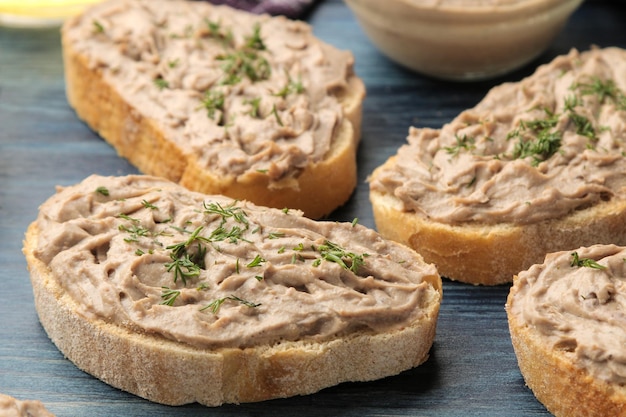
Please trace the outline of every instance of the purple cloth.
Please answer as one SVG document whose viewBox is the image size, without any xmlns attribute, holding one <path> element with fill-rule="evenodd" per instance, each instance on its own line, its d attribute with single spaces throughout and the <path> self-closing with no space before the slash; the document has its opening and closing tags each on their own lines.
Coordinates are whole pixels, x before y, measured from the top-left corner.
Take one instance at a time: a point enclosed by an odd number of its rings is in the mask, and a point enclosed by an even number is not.
<svg viewBox="0 0 626 417">
<path fill-rule="evenodd" d="M 245 10 L 257 14 L 267 13 L 273 15 L 282 15 L 294 19 L 302 17 L 317 0 L 208 0 L 214 4 L 221 5 L 225 4 L 235 8 Z"/>
</svg>

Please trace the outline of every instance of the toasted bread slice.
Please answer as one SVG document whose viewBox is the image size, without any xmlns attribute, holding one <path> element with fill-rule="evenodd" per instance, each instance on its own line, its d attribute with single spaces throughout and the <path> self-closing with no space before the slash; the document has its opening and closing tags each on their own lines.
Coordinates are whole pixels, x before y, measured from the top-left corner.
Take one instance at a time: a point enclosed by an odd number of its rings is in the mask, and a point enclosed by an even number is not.
<svg viewBox="0 0 626 417">
<path fill-rule="evenodd" d="M 618 47 L 571 53 L 541 67 L 532 75 L 517 83 L 507 83 L 493 88 L 475 108 L 467 110 L 441 129 L 411 129 L 407 144 L 374 171 L 370 178 L 370 195 L 377 227 L 382 235 L 409 245 L 437 266 L 442 276 L 467 283 L 490 285 L 511 282 L 514 274 L 542 260 L 545 253 L 598 243 L 626 244 L 626 168 L 625 147 L 620 139 L 626 134 L 626 82 L 620 74 L 626 60 L 626 52 Z"/>
<path fill-rule="evenodd" d="M 625 248 L 612 245 L 595 245 L 547 255 L 544 263 L 535 265 L 516 276 L 507 300 L 506 307 L 511 337 L 521 372 L 527 385 L 552 414 L 558 417 L 626 416 L 626 391 L 624 387 L 624 364 L 623 345 L 626 338 L 624 322 L 624 266 Z"/>
<path fill-rule="evenodd" d="M 409 248 L 381 238 L 377 233 L 357 224 L 314 221 L 295 211 L 266 208 L 220 196 L 201 195 L 162 179 L 142 176 L 114 177 L 92 176 L 76 186 L 64 188 L 42 205 L 38 218 L 27 230 L 24 247 L 40 321 L 53 342 L 78 367 L 111 385 L 156 402 L 174 405 L 196 402 L 212 406 L 308 394 L 342 382 L 372 380 L 399 373 L 425 362 L 433 342 L 441 297 L 441 280 L 435 269 Z"/>
<path fill-rule="evenodd" d="M 222 194 L 272 207 L 301 209 L 308 217 L 319 219 L 347 201 L 356 186 L 356 149 L 359 143 L 362 104 L 365 94 L 364 83 L 353 73 L 353 57 L 349 52 L 338 50 L 314 37 L 308 24 L 282 17 L 258 16 L 223 6 L 214 6 L 205 2 L 149 0 L 111 0 L 90 8 L 81 15 L 67 21 L 62 30 L 62 40 L 67 96 L 77 115 L 143 173 L 161 176 L 200 192 Z"/>
</svg>

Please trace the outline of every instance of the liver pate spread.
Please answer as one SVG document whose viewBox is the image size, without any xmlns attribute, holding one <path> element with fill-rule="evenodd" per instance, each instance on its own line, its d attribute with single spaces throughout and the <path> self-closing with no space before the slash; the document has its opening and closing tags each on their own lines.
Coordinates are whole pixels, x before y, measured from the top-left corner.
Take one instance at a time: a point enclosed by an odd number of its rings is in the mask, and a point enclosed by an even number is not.
<svg viewBox="0 0 626 417">
<path fill-rule="evenodd" d="M 140 332 L 156 334 L 197 347 L 246 347 L 301 340 L 323 341 L 356 333 L 391 331 L 409 326 L 424 317 L 423 309 L 437 298 L 433 284 L 438 275 L 434 266 L 426 264 L 411 250 L 383 239 L 375 232 L 358 224 L 313 221 L 294 211 L 263 208 L 217 196 L 206 196 L 153 177 L 109 177 L 91 176 L 78 185 L 62 189 L 41 206 L 37 222 L 40 237 L 34 255 L 48 266 L 51 277 L 75 303 L 78 314 L 90 320 L 99 319 Z"/>
<path fill-rule="evenodd" d="M 0 416 L 5 417 L 54 417 L 54 415 L 47 411 L 44 406 L 40 401 L 30 400 L 18 400 L 10 396 L 0 394 Z"/>
<path fill-rule="evenodd" d="M 622 385 L 626 384 L 626 264 L 626 248 L 612 245 L 597 245 L 587 248 L 581 248 L 575 251 L 561 252 L 548 255 L 544 264 L 536 265 L 518 275 L 516 285 L 518 291 L 510 308 L 510 314 L 537 331 L 546 341 L 546 347 L 566 352 L 580 366 L 596 377 Z"/>
<path fill-rule="evenodd" d="M 343 119 L 343 110 L 335 95 L 347 88 L 348 78 L 353 75 L 353 56 L 347 51 L 340 51 L 316 39 L 307 23 L 267 15 L 257 16 L 223 6 L 213 6 L 204 2 L 148 0 L 114 0 L 95 7 L 64 27 L 64 35 L 77 53 L 87 57 L 90 66 L 101 73 L 106 81 L 141 114 L 155 120 L 161 128 L 183 151 L 198 156 L 200 165 L 222 176 L 244 176 L 264 172 L 274 181 L 295 176 L 308 164 L 323 159 L 330 148 L 334 132 Z"/>
<path fill-rule="evenodd" d="M 558 57 L 549 64 L 539 67 L 535 74 L 517 83 L 507 83 L 492 89 L 478 105 L 462 113 L 439 130 L 410 128 L 408 143 L 399 149 L 394 166 L 378 172 L 370 181 L 372 190 L 393 195 L 402 201 L 406 210 L 420 213 L 434 221 L 453 224 L 465 222 L 526 224 L 562 217 L 575 210 L 584 209 L 606 199 L 622 199 L 626 197 L 626 161 L 624 157 L 626 129 L 626 51 L 616 48 L 606 48 L 580 53 L 574 50 L 567 55 Z"/>
</svg>

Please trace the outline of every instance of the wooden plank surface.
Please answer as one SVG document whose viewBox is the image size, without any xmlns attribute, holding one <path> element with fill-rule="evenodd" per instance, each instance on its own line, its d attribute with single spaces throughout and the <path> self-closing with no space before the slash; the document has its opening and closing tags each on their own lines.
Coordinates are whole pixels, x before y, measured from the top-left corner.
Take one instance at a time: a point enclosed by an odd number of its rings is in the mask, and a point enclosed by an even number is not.
<svg viewBox="0 0 626 417">
<path fill-rule="evenodd" d="M 176 408 L 154 404 L 115 389 L 80 371 L 60 354 L 41 328 L 34 310 L 30 282 L 20 247 L 26 226 L 36 217 L 38 205 L 54 193 L 54 186 L 74 184 L 91 174 L 120 175 L 138 172 L 77 118 L 66 102 L 58 29 L 35 30 L 0 28 L 0 392 L 18 397 L 42 400 L 57 416 L 294 416 L 542 416 L 549 415 L 523 383 L 510 342 L 504 309 L 508 286 L 485 288 L 446 281 L 437 335 L 427 364 L 397 376 L 369 383 L 346 383 L 309 396 L 211 409 L 195 404 Z M 587 0 L 575 14 L 549 50 L 536 61 L 515 73 L 491 81 L 472 83 L 454 83 L 433 80 L 407 71 L 390 62 L 370 44 L 345 4 L 339 0 L 325 0 L 308 17 L 317 36 L 340 48 L 353 50 L 356 60 L 356 71 L 366 82 L 368 93 L 364 108 L 363 134 L 359 155 L 359 186 L 348 204 L 332 214 L 331 219 L 351 221 L 356 216 L 362 224 L 374 227 L 366 181 L 367 175 L 404 143 L 409 125 L 438 127 L 450 120 L 466 107 L 472 106 L 495 84 L 529 75 L 536 66 L 572 48 L 587 49 L 590 45 L 626 47 L 626 3 L 620 0 Z"/>
</svg>

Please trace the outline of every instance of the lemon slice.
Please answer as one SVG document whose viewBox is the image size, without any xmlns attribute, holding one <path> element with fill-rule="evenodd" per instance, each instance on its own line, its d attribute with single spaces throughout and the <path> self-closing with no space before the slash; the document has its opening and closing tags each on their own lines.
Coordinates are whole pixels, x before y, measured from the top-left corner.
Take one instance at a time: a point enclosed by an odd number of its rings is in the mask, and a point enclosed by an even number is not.
<svg viewBox="0 0 626 417">
<path fill-rule="evenodd" d="M 19 27 L 42 27 L 59 25 L 68 17 L 79 13 L 88 5 L 102 0 L 0 0 L 0 25 Z"/>
</svg>

